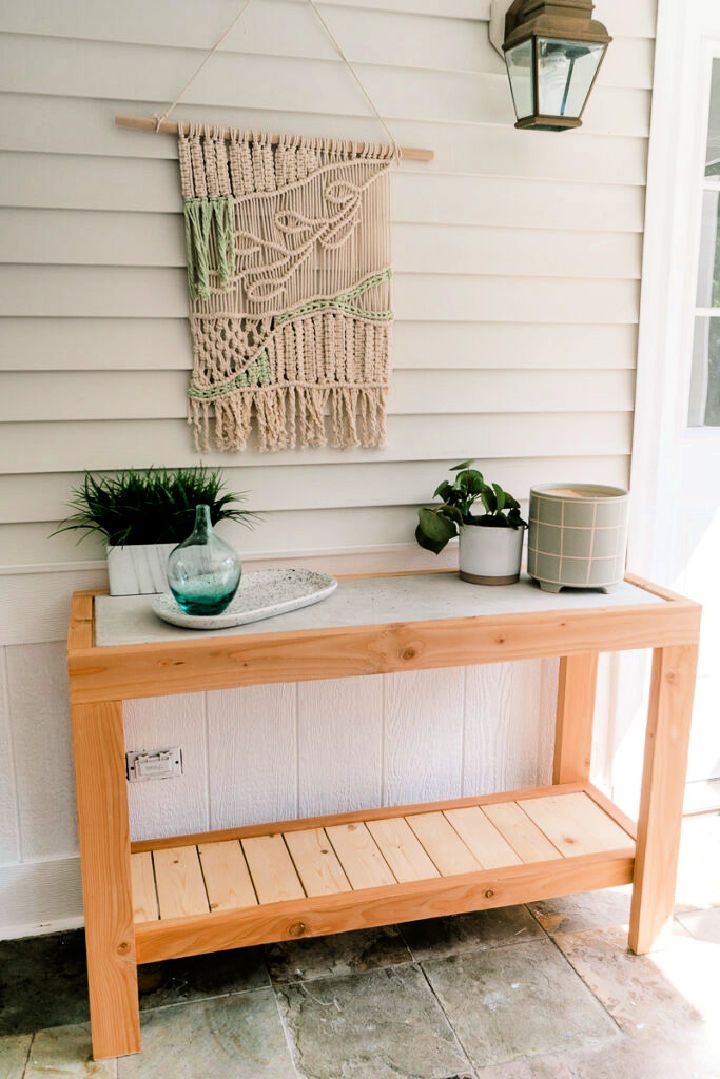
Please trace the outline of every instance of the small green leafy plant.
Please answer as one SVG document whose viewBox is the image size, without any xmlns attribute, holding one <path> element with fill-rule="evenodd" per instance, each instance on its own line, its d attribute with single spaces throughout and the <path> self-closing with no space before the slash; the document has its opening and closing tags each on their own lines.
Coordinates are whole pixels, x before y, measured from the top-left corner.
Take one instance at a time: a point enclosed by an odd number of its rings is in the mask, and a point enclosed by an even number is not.
<svg viewBox="0 0 720 1079">
<path fill-rule="evenodd" d="M 74 512 L 60 524 L 54 535 L 67 531 L 78 530 L 84 535 L 99 532 L 110 546 L 132 546 L 144 544 L 178 543 L 186 539 L 193 529 L 196 505 L 209 505 L 213 526 L 223 520 L 230 520 L 251 528 L 259 519 L 257 515 L 239 507 L 246 495 L 227 492 L 220 471 L 199 467 L 173 470 L 151 468 L 146 471 L 130 470 L 102 476 L 85 472 L 81 485 L 74 491 L 70 507 Z"/>
<path fill-rule="evenodd" d="M 455 474 L 452 481 L 444 480 L 435 490 L 433 496 L 442 498 L 442 504 L 421 508 L 415 534 L 416 540 L 420 546 L 437 554 L 441 552 L 450 540 L 459 534 L 459 528 L 464 525 L 518 529 L 526 527 L 526 522 L 522 518 L 518 501 L 496 483 L 487 484 L 481 472 L 470 467 L 474 462 L 468 459 L 450 470 Z M 474 515 L 472 511 L 479 499 L 484 511 L 481 515 Z"/>
</svg>

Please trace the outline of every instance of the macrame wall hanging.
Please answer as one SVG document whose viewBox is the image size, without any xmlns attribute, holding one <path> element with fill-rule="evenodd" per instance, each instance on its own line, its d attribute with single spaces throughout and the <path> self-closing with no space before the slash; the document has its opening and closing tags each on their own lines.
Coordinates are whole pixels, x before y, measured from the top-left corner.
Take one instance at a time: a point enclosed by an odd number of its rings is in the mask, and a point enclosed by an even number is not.
<svg viewBox="0 0 720 1079">
<path fill-rule="evenodd" d="M 386 399 L 389 381 L 391 320 L 388 173 L 394 147 L 366 144 L 359 155 L 349 143 L 281 136 L 274 146 L 267 135 L 221 131 L 205 125 L 179 137 L 179 161 L 184 208 L 194 361 L 189 398 L 198 449 L 243 450 L 254 428 L 259 450 L 326 445 L 377 447 L 384 443 Z"/>
<path fill-rule="evenodd" d="M 329 445 L 337 447 L 378 447 L 384 443 L 386 403 L 390 374 L 391 282 L 388 172 L 397 157 L 431 160 L 432 151 L 397 148 L 387 126 L 313 0 L 308 3 L 391 141 L 386 145 L 245 132 L 204 124 L 173 124 L 168 118 L 177 103 L 229 34 L 251 1 L 244 0 L 234 20 L 198 66 L 163 117 L 116 117 L 116 123 L 128 127 L 178 133 L 180 175 L 184 213 L 194 361 L 189 391 L 189 414 L 198 450 L 244 450 L 253 431 L 260 450 Z"/>
</svg>

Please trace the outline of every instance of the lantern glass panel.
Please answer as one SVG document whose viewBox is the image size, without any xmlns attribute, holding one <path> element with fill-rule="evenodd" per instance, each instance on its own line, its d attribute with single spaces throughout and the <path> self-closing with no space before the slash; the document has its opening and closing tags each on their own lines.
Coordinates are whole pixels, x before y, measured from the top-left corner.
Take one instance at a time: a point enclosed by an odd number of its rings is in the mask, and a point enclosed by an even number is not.
<svg viewBox="0 0 720 1079">
<path fill-rule="evenodd" d="M 508 50 L 505 56 L 515 111 L 518 120 L 533 114 L 533 40 L 528 40 Z"/>
<path fill-rule="evenodd" d="M 555 39 L 539 38 L 538 43 L 539 83 L 539 113 L 545 116 L 559 116 L 573 118 L 580 118 L 592 84 L 601 62 L 606 48 L 604 44 Z"/>
</svg>

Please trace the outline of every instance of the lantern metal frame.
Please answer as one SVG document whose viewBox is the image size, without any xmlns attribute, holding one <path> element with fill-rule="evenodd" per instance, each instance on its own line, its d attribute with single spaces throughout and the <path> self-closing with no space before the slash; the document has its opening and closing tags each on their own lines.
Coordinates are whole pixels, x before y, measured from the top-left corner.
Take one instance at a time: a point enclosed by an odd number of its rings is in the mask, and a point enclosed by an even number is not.
<svg viewBox="0 0 720 1079">
<path fill-rule="evenodd" d="M 612 39 L 603 23 L 592 18 L 593 0 L 514 0 L 507 12 L 505 20 L 505 38 L 502 46 L 507 68 L 507 53 L 519 45 L 531 42 L 532 52 L 532 114 L 516 120 L 515 128 L 560 131 L 581 127 L 585 108 L 604 61 L 608 46 Z M 604 49 L 594 76 L 586 94 L 579 116 L 570 117 L 540 113 L 540 39 L 602 45 Z M 514 106 L 515 98 L 510 73 L 507 69 Z"/>
</svg>

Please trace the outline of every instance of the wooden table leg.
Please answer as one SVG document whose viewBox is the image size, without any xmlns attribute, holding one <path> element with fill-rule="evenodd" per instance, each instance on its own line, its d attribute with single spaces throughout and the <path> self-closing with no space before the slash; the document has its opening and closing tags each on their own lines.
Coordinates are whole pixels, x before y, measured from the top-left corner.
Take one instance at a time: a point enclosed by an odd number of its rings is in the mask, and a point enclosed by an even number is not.
<svg viewBox="0 0 720 1079">
<path fill-rule="evenodd" d="M 592 652 L 560 657 L 560 665 L 553 772 L 553 783 L 583 782 L 589 778 L 592 746 L 592 732 L 598 668 L 598 652 Z"/>
<path fill-rule="evenodd" d="M 696 645 L 660 648 L 654 651 L 646 736 L 633 896 L 630 917 L 629 948 L 637 954 L 644 954 L 651 950 L 673 914 L 689 736 L 692 716 L 698 649 Z"/>
<path fill-rule="evenodd" d="M 72 715 L 76 784 L 93 1054 L 95 1060 L 134 1053 L 140 1051 L 140 1036 L 131 875 L 129 823 L 124 765 L 124 742 L 121 701 L 73 706 Z"/>
</svg>

